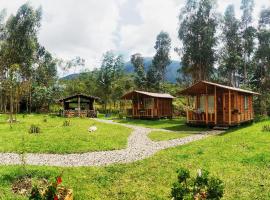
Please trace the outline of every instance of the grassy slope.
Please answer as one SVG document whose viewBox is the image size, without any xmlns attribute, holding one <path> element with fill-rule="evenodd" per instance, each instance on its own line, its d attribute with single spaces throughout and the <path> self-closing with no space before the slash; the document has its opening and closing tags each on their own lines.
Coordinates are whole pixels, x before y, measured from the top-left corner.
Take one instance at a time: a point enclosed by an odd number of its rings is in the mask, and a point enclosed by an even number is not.
<svg viewBox="0 0 270 200">
<path fill-rule="evenodd" d="M 206 130 L 206 128 L 190 127 L 185 124 L 185 119 L 183 118 L 179 119 L 179 118 L 177 119 L 167 119 L 155 120 L 151 120 L 129 119 L 115 120 L 116 122 L 129 124 L 134 125 L 142 126 L 152 128 L 159 128 L 174 131 L 199 131 Z"/>
<path fill-rule="evenodd" d="M 82 119 L 76 118 L 70 118 L 71 126 L 67 127 L 62 127 L 65 118 L 53 117 L 47 117 L 47 122 L 43 122 L 44 116 L 42 115 L 27 115 L 23 118 L 20 114 L 19 119 L 20 123 L 13 124 L 12 130 L 6 122 L 6 116 L 0 116 L 0 152 L 21 152 L 23 148 L 27 152 L 67 153 L 86 152 L 91 151 L 106 150 L 121 149 L 125 147 L 127 143 L 127 138 L 132 130 L 122 126 L 100 123 L 86 118 Z M 39 135 L 29 134 L 28 130 L 31 124 L 37 124 L 41 127 L 41 132 Z M 88 133 L 88 128 L 92 125 L 97 126 L 98 130 L 92 133 Z M 23 136 L 24 138 L 24 148 L 22 144 Z"/>
<path fill-rule="evenodd" d="M 228 199 L 232 200 L 239 199 L 270 199 L 270 175 L 269 171 L 270 165 L 270 150 L 269 146 L 270 136 L 269 132 L 261 132 L 261 126 L 266 123 L 270 124 L 270 121 L 256 124 L 255 125 L 230 132 L 221 136 L 213 136 L 203 140 L 174 148 L 164 150 L 149 158 L 144 160 L 129 164 L 122 164 L 100 167 L 64 168 L 63 182 L 74 189 L 76 200 L 95 199 L 134 199 L 138 200 L 147 199 L 169 199 L 170 189 L 173 182 L 177 180 L 175 171 L 181 166 L 188 168 L 195 174 L 198 168 L 204 168 L 210 171 L 211 174 L 220 177 L 225 183 L 225 192 L 224 199 Z M 19 174 L 19 167 L 8 167 L 0 166 L 0 199 L 24 199 L 11 195 L 9 185 L 15 175 Z M 28 171 L 37 176 L 55 176 L 63 170 L 63 168 L 47 167 L 27 167 Z"/>
</svg>

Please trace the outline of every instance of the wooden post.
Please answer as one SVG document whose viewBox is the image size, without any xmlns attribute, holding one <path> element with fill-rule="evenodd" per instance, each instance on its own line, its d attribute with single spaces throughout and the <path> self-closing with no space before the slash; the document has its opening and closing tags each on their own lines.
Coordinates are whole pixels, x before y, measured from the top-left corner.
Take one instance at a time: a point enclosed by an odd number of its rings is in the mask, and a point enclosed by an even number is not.
<svg viewBox="0 0 270 200">
<path fill-rule="evenodd" d="M 225 109 L 225 94 L 223 90 L 222 99 L 223 97 L 222 103 L 223 117 L 223 124 L 225 121 L 225 113 L 226 115 L 225 111 L 226 107 Z"/>
<path fill-rule="evenodd" d="M 205 101 L 205 112 L 206 116 L 205 121 L 206 119 L 206 124 L 208 124 L 208 89 L 206 84 L 206 88 Z"/>
<path fill-rule="evenodd" d="M 215 120 L 214 118 L 215 122 L 215 126 L 217 123 L 217 97 L 216 90 L 216 86 L 214 86 L 214 110 Z"/>
<path fill-rule="evenodd" d="M 229 109 L 228 107 L 229 115 L 229 125 L 231 125 L 231 92 L 229 89 L 229 99 L 228 97 L 229 101 Z"/>
<path fill-rule="evenodd" d="M 186 111 L 187 119 L 187 123 L 189 123 L 189 109 L 188 111 L 189 103 L 189 96 L 187 96 L 187 104 Z"/>
<path fill-rule="evenodd" d="M 80 103 L 80 96 L 78 96 L 78 116 L 80 116 L 80 110 L 81 112 Z"/>
</svg>

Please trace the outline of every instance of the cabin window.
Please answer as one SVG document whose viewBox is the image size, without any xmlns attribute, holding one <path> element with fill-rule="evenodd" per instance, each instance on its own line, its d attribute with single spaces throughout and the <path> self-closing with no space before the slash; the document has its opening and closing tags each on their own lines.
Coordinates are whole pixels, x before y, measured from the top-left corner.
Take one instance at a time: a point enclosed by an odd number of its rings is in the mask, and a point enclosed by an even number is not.
<svg viewBox="0 0 270 200">
<path fill-rule="evenodd" d="M 153 108 L 154 100 L 153 98 L 145 98 L 144 101 L 144 108 L 147 109 L 152 109 Z"/>
<path fill-rule="evenodd" d="M 206 96 L 202 95 L 200 97 L 200 104 L 199 111 L 201 112 L 205 112 L 205 97 Z"/>
<path fill-rule="evenodd" d="M 248 96 L 245 96 L 244 99 L 244 109 L 247 110 L 248 110 Z"/>
<path fill-rule="evenodd" d="M 195 109 L 196 105 L 195 107 L 196 100 L 195 102 L 196 98 L 195 96 L 191 96 L 190 98 L 189 96 L 189 105 L 188 105 L 191 109 Z"/>
<path fill-rule="evenodd" d="M 208 112 L 210 113 L 214 113 L 214 96 L 213 95 L 209 95 L 208 98 Z"/>
</svg>

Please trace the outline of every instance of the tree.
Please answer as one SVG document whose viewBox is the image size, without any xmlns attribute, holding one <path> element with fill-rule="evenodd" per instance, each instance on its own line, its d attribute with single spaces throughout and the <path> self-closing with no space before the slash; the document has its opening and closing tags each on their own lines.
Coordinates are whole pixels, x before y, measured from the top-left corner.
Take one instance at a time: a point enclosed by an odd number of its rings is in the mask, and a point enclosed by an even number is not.
<svg viewBox="0 0 270 200">
<path fill-rule="evenodd" d="M 242 0 L 241 5 L 242 14 L 241 21 L 241 37 L 242 39 L 241 44 L 243 49 L 242 52 L 242 56 L 243 64 L 241 68 L 240 69 L 240 74 L 243 80 L 240 81 L 247 85 L 248 85 L 254 69 L 252 69 L 251 62 L 251 57 L 254 51 L 255 44 L 254 40 L 256 35 L 256 30 L 252 25 L 252 14 L 254 7 L 254 0 Z"/>
<path fill-rule="evenodd" d="M 232 86 L 237 86 L 239 83 L 238 77 L 239 73 L 239 67 L 241 64 L 242 53 L 241 55 L 242 48 L 241 45 L 240 28 L 240 24 L 239 20 L 236 19 L 233 5 L 229 5 L 226 10 L 224 15 L 222 28 L 223 32 L 222 33 L 222 37 L 223 47 L 221 48 L 220 55 L 221 55 L 220 62 L 219 70 L 220 76 L 225 83 Z"/>
<path fill-rule="evenodd" d="M 260 114 L 267 115 L 267 110 L 269 113 L 270 109 L 269 105 L 270 103 L 270 50 L 270 8 L 261 9 L 257 35 L 258 41 L 258 47 L 256 52 L 255 53 L 254 63 L 256 63 L 256 67 L 254 75 L 252 79 L 252 83 L 253 87 L 257 89 L 260 93 L 259 100 L 256 106 L 259 108 L 255 110 L 258 110 Z"/>
<path fill-rule="evenodd" d="M 170 57 L 169 55 L 171 47 L 171 40 L 168 33 L 161 31 L 157 36 L 155 45 L 156 53 L 152 61 L 152 66 L 151 64 L 150 68 L 147 73 L 147 78 L 148 86 L 152 89 L 159 91 L 161 90 L 161 83 L 164 83 L 166 71 L 166 67 L 171 63 Z"/>
<path fill-rule="evenodd" d="M 6 32 L 5 39 L 2 46 L 1 51 L 2 62 L 5 67 L 7 72 L 13 66 L 18 66 L 18 72 L 21 77 L 21 84 L 29 86 L 27 92 L 28 90 L 30 106 L 31 109 L 31 89 L 33 66 L 35 58 L 37 47 L 37 33 L 39 29 L 40 25 L 41 15 L 41 9 L 36 10 L 32 8 L 29 4 L 24 4 L 18 9 L 16 16 L 11 15 L 8 20 L 6 24 Z M 12 98 L 16 98 L 16 103 L 19 103 L 20 96 L 15 96 Z M 19 91 L 17 94 L 18 95 L 22 94 Z"/>
<path fill-rule="evenodd" d="M 137 88 L 142 90 L 146 89 L 147 85 L 146 87 L 147 82 L 146 75 L 144 67 L 143 58 L 140 53 L 137 53 L 131 56 L 131 63 L 133 64 L 135 73 L 134 81 Z"/>
<path fill-rule="evenodd" d="M 194 82 L 201 80 L 207 80 L 211 79 L 214 67 L 215 59 L 216 61 L 215 51 L 214 47 L 216 46 L 217 39 L 215 35 L 217 26 L 217 15 L 214 8 L 215 6 L 215 1 L 209 0 L 187 0 L 186 4 L 181 13 L 179 17 L 180 25 L 178 33 L 178 37 L 181 41 L 183 43 L 183 47 L 180 49 L 182 66 L 181 71 L 184 75 L 189 77 Z"/>
<path fill-rule="evenodd" d="M 112 51 L 107 51 L 103 56 L 102 64 L 98 74 L 98 84 L 102 92 L 102 96 L 104 101 L 105 109 L 106 110 L 107 110 L 107 106 L 110 101 L 110 98 L 115 90 L 115 82 L 123 76 L 123 67 L 124 63 L 121 55 L 116 57 Z"/>
</svg>

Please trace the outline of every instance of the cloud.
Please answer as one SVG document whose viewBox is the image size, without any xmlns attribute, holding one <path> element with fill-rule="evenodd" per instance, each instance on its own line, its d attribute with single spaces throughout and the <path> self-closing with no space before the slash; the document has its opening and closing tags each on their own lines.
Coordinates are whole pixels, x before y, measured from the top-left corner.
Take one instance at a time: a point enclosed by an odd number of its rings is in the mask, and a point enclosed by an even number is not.
<svg viewBox="0 0 270 200">
<path fill-rule="evenodd" d="M 139 52 L 146 56 L 153 56 L 155 51 L 154 46 L 157 34 L 162 30 L 168 32 L 172 40 L 172 47 L 179 46 L 179 42 L 177 38 L 178 18 L 180 7 L 184 5 L 184 1 L 180 1 L 148 0 L 141 0 L 134 9 L 136 9 L 139 17 L 143 23 L 139 24 L 127 24 L 121 27 L 120 31 L 120 35 L 121 41 L 118 48 L 131 54 Z M 172 51 L 171 53 L 174 59 L 177 55 Z"/>
<path fill-rule="evenodd" d="M 178 21 L 178 16 L 181 8 L 184 4 L 186 0 L 97 0 L 10 0 L 0 0 L 0 4 L 3 8 L 7 8 L 7 14 L 15 13 L 19 6 L 26 2 L 30 2 L 36 8 L 41 5 L 43 9 L 43 13 L 42 26 L 39 35 L 39 42 L 43 45 L 51 52 L 57 56 L 67 59 L 71 59 L 77 56 L 86 59 L 86 65 L 90 70 L 100 65 L 102 54 L 108 50 L 113 50 L 124 55 L 127 60 L 131 54 L 139 52 L 146 56 L 153 56 L 155 52 L 154 46 L 157 34 L 162 30 L 168 32 L 172 40 L 172 45 L 171 58 L 179 60 L 179 58 L 172 49 L 181 45 L 177 37 Z M 218 12 L 223 13 L 228 4 L 235 4 L 237 16 L 241 15 L 239 8 L 242 0 L 218 0 Z M 263 5 L 270 6 L 269 0 L 254 1 L 256 6 L 254 11 L 255 17 L 255 22 L 258 18 L 259 12 Z"/>
</svg>

